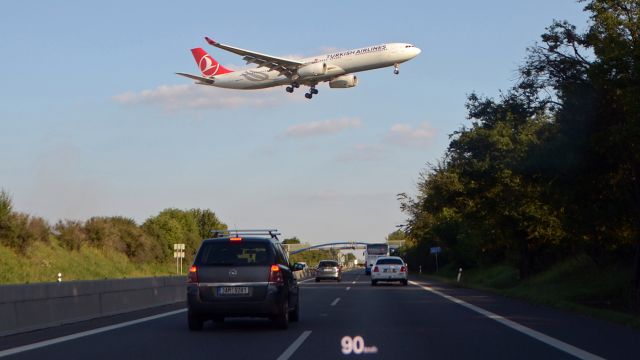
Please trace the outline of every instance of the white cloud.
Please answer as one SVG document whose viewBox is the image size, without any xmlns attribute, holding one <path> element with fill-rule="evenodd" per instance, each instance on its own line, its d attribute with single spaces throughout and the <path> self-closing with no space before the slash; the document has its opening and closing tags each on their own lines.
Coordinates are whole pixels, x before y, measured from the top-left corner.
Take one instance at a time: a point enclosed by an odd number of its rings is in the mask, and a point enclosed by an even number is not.
<svg viewBox="0 0 640 360">
<path fill-rule="evenodd" d="M 160 85 L 154 89 L 137 92 L 130 91 L 113 96 L 113 100 L 118 103 L 131 106 L 140 105 L 159 105 L 168 110 L 199 109 L 224 109 L 242 107 L 268 107 L 277 105 L 291 98 L 283 90 L 282 93 L 273 90 L 281 90 L 277 88 L 258 90 L 231 90 L 199 85 L 185 84 L 181 85 Z"/>
<path fill-rule="evenodd" d="M 311 122 L 294 125 L 285 130 L 283 136 L 288 137 L 309 137 L 323 135 L 335 134 L 350 128 L 356 128 L 360 127 L 362 123 L 359 118 L 351 118 L 345 117 L 342 118 Z"/>
<path fill-rule="evenodd" d="M 402 146 L 423 147 L 431 145 L 436 133 L 435 129 L 425 122 L 414 128 L 410 125 L 404 124 L 394 124 L 389 130 L 385 138 L 387 142 Z"/>
</svg>

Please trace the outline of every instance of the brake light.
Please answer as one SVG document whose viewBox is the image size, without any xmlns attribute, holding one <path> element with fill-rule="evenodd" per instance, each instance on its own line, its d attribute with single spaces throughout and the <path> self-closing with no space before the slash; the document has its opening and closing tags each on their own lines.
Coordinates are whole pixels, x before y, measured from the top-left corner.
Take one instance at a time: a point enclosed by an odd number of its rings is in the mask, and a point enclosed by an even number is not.
<svg viewBox="0 0 640 360">
<path fill-rule="evenodd" d="M 375 266 L 373 270 L 373 272 L 379 272 L 379 270 L 377 266 Z"/>
<path fill-rule="evenodd" d="M 194 265 L 190 267 L 188 277 L 187 283 L 198 283 L 197 267 Z"/>
<path fill-rule="evenodd" d="M 269 279 L 269 283 L 273 283 L 277 285 L 281 285 L 284 284 L 284 279 L 283 274 L 280 268 L 277 264 L 275 264 L 271 266 L 270 270 Z"/>
<path fill-rule="evenodd" d="M 240 237 L 232 237 L 228 239 L 231 241 L 235 241 L 233 242 L 237 241 L 241 241 L 243 239 Z"/>
<path fill-rule="evenodd" d="M 407 267 L 403 266 L 400 268 L 400 272 L 406 272 L 406 268 Z"/>
</svg>

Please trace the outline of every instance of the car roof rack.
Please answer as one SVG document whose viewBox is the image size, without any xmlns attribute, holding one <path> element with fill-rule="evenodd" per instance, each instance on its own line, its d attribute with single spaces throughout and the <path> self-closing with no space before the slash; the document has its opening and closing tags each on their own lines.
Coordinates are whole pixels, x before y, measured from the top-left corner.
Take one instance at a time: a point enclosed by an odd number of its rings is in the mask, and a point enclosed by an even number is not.
<svg viewBox="0 0 640 360">
<path fill-rule="evenodd" d="M 235 237 L 244 236 L 269 236 L 274 239 L 279 240 L 278 236 L 282 234 L 276 229 L 246 229 L 242 230 L 238 229 L 231 229 L 227 230 L 211 230 L 213 238 L 226 237 L 237 236 Z"/>
</svg>

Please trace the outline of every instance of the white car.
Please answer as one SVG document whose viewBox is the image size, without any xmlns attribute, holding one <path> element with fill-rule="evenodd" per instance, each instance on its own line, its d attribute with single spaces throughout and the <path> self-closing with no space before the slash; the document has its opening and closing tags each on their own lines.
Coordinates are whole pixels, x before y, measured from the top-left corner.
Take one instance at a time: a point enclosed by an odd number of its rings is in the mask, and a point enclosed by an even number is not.
<svg viewBox="0 0 640 360">
<path fill-rule="evenodd" d="M 376 286 L 379 281 L 400 281 L 405 287 L 408 283 L 407 272 L 408 274 L 407 267 L 402 258 L 394 256 L 385 256 L 377 259 L 371 271 L 371 282 L 372 286 Z"/>
</svg>

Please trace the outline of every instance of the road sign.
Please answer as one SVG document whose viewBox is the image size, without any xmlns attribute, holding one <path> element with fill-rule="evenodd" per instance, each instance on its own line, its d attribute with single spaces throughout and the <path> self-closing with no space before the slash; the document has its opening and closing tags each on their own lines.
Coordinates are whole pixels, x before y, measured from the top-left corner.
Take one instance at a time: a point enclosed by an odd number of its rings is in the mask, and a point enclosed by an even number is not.
<svg viewBox="0 0 640 360">
<path fill-rule="evenodd" d="M 430 249 L 430 253 L 432 254 L 436 254 L 441 252 L 441 247 L 431 247 Z"/>
<path fill-rule="evenodd" d="M 182 272 L 182 259 L 185 258 L 185 244 L 173 244 L 174 254 L 174 258 L 176 258 L 176 273 L 181 274 Z"/>
</svg>

